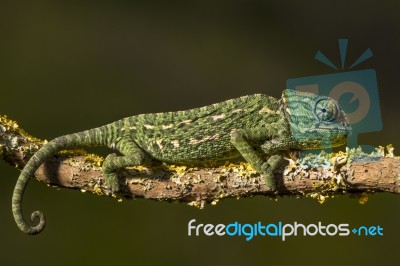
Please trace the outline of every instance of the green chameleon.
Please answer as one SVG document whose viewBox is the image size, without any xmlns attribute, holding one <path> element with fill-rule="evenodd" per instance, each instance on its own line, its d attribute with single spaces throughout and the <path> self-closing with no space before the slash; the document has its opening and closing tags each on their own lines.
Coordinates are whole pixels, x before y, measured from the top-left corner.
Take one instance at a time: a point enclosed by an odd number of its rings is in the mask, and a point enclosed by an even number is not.
<svg viewBox="0 0 400 266">
<path fill-rule="evenodd" d="M 107 146 L 118 151 L 107 156 L 102 167 L 103 174 L 107 187 L 113 192 L 118 192 L 120 187 L 116 172 L 120 168 L 145 164 L 153 159 L 168 163 L 181 164 L 200 163 L 206 161 L 229 159 L 241 156 L 263 176 L 266 184 L 272 191 L 276 190 L 276 181 L 273 173 L 283 159 L 280 151 L 318 149 L 343 145 L 351 128 L 344 113 L 336 101 L 324 96 L 290 90 L 285 90 L 280 100 L 261 94 L 249 95 L 199 108 L 183 111 L 137 115 L 122 119 L 104 126 L 55 138 L 46 144 L 32 156 L 22 171 L 15 186 L 12 201 L 12 211 L 18 227 L 24 232 L 30 234 L 39 234 L 45 227 L 45 218 L 42 212 L 36 211 L 31 214 L 32 223 L 38 217 L 40 221 L 34 228 L 27 224 L 23 218 L 21 206 L 23 194 L 28 182 L 42 163 L 59 151 L 74 147 Z"/>
</svg>

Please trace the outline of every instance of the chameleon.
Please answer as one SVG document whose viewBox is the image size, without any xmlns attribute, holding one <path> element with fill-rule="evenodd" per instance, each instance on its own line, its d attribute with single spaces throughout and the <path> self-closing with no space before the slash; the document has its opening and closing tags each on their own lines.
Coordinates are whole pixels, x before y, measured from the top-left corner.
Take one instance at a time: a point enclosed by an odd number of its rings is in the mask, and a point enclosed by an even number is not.
<svg viewBox="0 0 400 266">
<path fill-rule="evenodd" d="M 172 112 L 141 114 L 125 118 L 103 126 L 55 138 L 44 145 L 31 157 L 21 172 L 14 189 L 12 200 L 12 212 L 18 227 L 27 234 L 38 234 L 45 228 L 46 220 L 42 212 L 36 211 L 31 214 L 31 221 L 40 220 L 35 227 L 25 223 L 22 212 L 22 198 L 27 184 L 41 165 L 58 152 L 69 148 L 99 146 L 107 146 L 116 151 L 105 158 L 102 167 L 105 184 L 114 194 L 121 190 L 116 170 L 130 166 L 145 165 L 153 160 L 176 164 L 189 164 L 243 157 L 256 171 L 264 177 L 265 184 L 272 192 L 278 188 L 274 173 L 282 162 L 284 151 L 319 149 L 343 145 L 351 130 L 346 114 L 335 100 L 325 96 L 291 90 L 284 90 L 280 99 L 262 94 L 249 95 L 194 109 Z"/>
</svg>

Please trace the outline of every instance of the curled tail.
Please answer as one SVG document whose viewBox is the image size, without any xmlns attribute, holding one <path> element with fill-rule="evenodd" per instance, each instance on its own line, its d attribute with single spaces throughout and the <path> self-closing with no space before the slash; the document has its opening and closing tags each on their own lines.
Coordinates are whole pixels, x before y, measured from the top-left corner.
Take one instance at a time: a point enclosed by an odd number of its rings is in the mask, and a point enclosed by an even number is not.
<svg viewBox="0 0 400 266">
<path fill-rule="evenodd" d="M 101 127 L 72 134 L 59 137 L 47 143 L 32 156 L 22 171 L 15 186 L 12 198 L 12 210 L 14 218 L 19 228 L 25 233 L 33 235 L 40 233 L 44 229 L 46 222 L 44 214 L 40 211 L 36 211 L 31 214 L 31 221 L 34 222 L 37 217 L 39 219 L 39 223 L 35 226 L 28 225 L 25 221 L 22 212 L 22 200 L 25 189 L 29 181 L 34 175 L 37 169 L 48 159 L 61 150 L 76 147 L 80 147 L 100 145 L 108 146 L 117 138 L 118 130 L 117 130 L 122 122 L 121 120 L 114 123 Z"/>
</svg>

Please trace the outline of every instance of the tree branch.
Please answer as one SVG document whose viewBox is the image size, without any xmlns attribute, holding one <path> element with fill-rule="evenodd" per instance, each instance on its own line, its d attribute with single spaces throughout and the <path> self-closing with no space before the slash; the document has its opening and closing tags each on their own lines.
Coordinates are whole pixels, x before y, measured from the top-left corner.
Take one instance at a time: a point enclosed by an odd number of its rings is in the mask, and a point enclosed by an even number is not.
<svg viewBox="0 0 400 266">
<path fill-rule="evenodd" d="M 244 197 L 258 195 L 300 195 L 311 196 L 322 202 L 328 197 L 336 194 L 355 193 L 359 196 L 361 192 L 383 192 L 400 193 L 400 161 L 398 157 L 394 157 L 392 152 L 378 160 L 363 161 L 350 164 L 336 164 L 335 169 L 331 168 L 303 169 L 292 162 L 275 175 L 278 181 L 278 192 L 271 192 L 265 185 L 263 178 L 259 175 L 246 163 L 242 162 L 195 166 L 173 166 L 160 163 L 154 163 L 148 167 L 141 166 L 129 168 L 120 172 L 120 181 L 124 190 L 117 195 L 112 195 L 104 184 L 101 168 L 103 158 L 80 150 L 74 150 L 69 152 L 62 152 L 48 161 L 39 168 L 35 175 L 38 180 L 54 186 L 91 192 L 101 195 L 106 195 L 121 198 L 141 198 L 159 200 L 187 202 L 192 205 L 202 207 L 206 201 L 215 204 L 221 199 L 228 197 Z M 17 123 L 8 119 L 4 116 L 0 116 L 0 158 L 21 170 L 29 159 L 45 142 L 31 136 L 18 127 Z M 364 198 L 365 193 L 361 193 L 360 203 Z"/>
</svg>

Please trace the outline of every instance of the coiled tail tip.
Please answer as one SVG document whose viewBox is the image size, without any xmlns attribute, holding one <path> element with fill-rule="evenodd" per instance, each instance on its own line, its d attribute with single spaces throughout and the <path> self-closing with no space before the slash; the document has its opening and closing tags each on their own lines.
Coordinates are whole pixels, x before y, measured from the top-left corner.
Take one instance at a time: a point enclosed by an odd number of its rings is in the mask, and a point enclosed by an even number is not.
<svg viewBox="0 0 400 266">
<path fill-rule="evenodd" d="M 25 233 L 31 235 L 36 235 L 40 233 L 44 230 L 46 224 L 46 220 L 45 216 L 42 212 L 38 211 L 36 211 L 31 214 L 31 220 L 34 224 L 39 218 L 39 223 L 35 226 L 31 226 L 26 224 L 23 220 L 16 220 L 18 221 L 17 224 L 20 229 Z"/>
<path fill-rule="evenodd" d="M 35 235 L 41 233 L 44 229 L 46 224 L 46 220 L 45 216 L 42 212 L 38 211 L 34 211 L 31 215 L 31 221 L 34 223 L 37 217 L 39 220 L 39 224 L 34 227 L 30 227 L 28 234 Z"/>
</svg>

